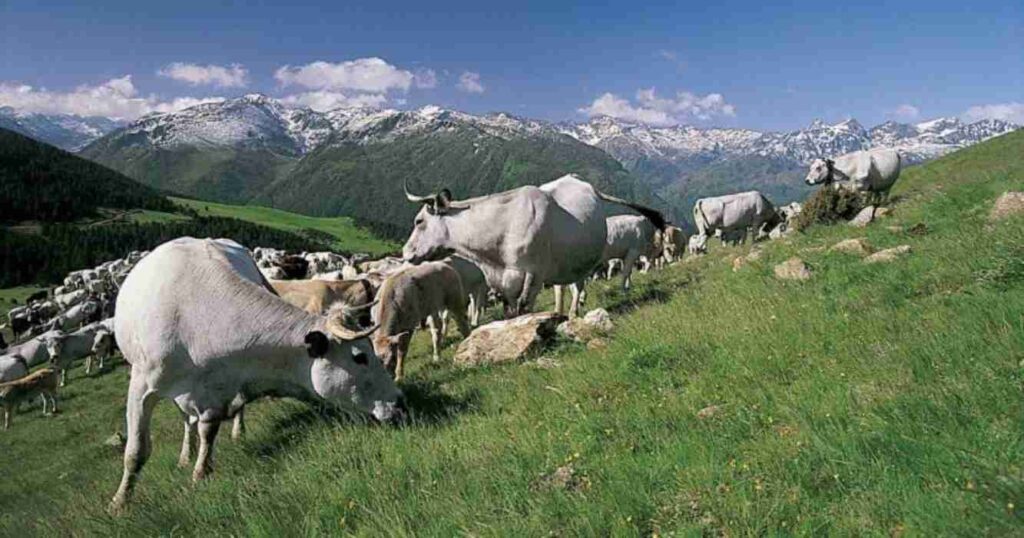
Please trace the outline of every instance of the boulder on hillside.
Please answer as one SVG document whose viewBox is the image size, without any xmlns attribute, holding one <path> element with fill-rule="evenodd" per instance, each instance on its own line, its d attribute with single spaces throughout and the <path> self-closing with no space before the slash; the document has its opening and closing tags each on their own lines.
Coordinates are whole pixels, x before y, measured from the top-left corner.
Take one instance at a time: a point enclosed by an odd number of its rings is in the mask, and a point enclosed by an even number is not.
<svg viewBox="0 0 1024 538">
<path fill-rule="evenodd" d="M 1003 194 L 997 199 L 993 206 L 989 216 L 989 220 L 994 222 L 1017 214 L 1024 213 L 1024 192 L 1017 192 L 1011 191 Z"/>
<path fill-rule="evenodd" d="M 857 227 L 865 227 L 874 220 L 876 206 L 867 206 L 860 210 L 854 218 L 848 223 L 852 226 Z"/>
<path fill-rule="evenodd" d="M 612 330 L 613 326 L 610 315 L 604 308 L 598 308 L 588 312 L 581 318 L 573 318 L 559 324 L 556 329 L 557 333 L 564 337 L 583 343 L 605 336 Z"/>
<path fill-rule="evenodd" d="M 811 271 L 800 258 L 794 257 L 786 261 L 775 266 L 774 273 L 777 278 L 784 280 L 796 280 L 803 281 L 811 278 Z"/>
<path fill-rule="evenodd" d="M 864 263 L 882 263 L 894 261 L 895 259 L 912 251 L 910 245 L 901 245 L 896 247 L 880 251 L 873 254 L 864 259 Z"/>
<path fill-rule="evenodd" d="M 542 312 L 523 315 L 512 319 L 497 321 L 478 327 L 464 340 L 459 344 L 454 357 L 454 363 L 459 366 L 469 366 L 520 361 L 543 348 L 556 335 L 556 328 L 567 319 L 564 315 L 551 312 Z"/>
<path fill-rule="evenodd" d="M 872 254 L 874 251 L 872 247 L 868 244 L 864 238 L 854 238 L 841 241 L 829 248 L 829 251 L 852 254 L 863 257 Z"/>
<path fill-rule="evenodd" d="M 732 262 L 733 272 L 739 271 L 739 270 L 750 262 L 756 261 L 762 258 L 764 252 L 758 247 L 754 247 L 747 255 L 734 258 Z"/>
</svg>

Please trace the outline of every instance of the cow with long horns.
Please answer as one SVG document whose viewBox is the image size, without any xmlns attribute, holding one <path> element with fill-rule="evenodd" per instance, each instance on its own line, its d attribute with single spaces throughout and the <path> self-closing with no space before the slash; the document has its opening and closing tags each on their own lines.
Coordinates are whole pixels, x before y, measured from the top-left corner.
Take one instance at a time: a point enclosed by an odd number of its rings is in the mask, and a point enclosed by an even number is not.
<svg viewBox="0 0 1024 538">
<path fill-rule="evenodd" d="M 404 259 L 414 264 L 437 259 L 455 253 L 477 264 L 482 270 L 489 286 L 502 294 L 508 315 L 517 315 L 529 311 L 543 285 L 550 284 L 558 286 L 575 284 L 570 315 L 578 315 L 579 297 L 587 278 L 601 263 L 607 232 L 606 219 L 628 207 L 647 217 L 657 228 L 663 229 L 666 223 L 660 212 L 603 193 L 571 173 L 541 186 L 526 186 L 497 194 L 456 201 L 447 189 L 428 196 L 412 195 L 406 186 L 405 193 L 408 201 L 424 204 L 415 219 L 414 228 L 403 250 Z M 560 289 L 556 287 L 556 311 L 563 308 Z"/>
</svg>

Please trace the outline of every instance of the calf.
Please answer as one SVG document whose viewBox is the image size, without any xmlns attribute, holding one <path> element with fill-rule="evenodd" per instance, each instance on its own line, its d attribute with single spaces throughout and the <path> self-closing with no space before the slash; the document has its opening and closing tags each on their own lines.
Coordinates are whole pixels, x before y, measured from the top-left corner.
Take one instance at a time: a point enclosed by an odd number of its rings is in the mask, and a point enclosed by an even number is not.
<svg viewBox="0 0 1024 538">
<path fill-rule="evenodd" d="M 375 351 L 397 380 L 401 380 L 404 373 L 404 360 L 414 331 L 422 320 L 430 318 L 434 360 L 439 360 L 440 334 L 440 313 L 446 308 L 455 320 L 462 335 L 467 338 L 471 331 L 466 315 L 467 309 L 467 298 L 457 271 L 443 262 L 426 262 L 400 271 L 388 277 L 382 286 L 378 295 L 378 303 L 372 312 L 374 322 L 381 326 L 371 338 Z"/>
<path fill-rule="evenodd" d="M 43 401 L 43 413 L 47 415 L 47 401 L 49 401 L 51 414 L 57 412 L 56 394 L 59 382 L 59 375 L 56 369 L 44 368 L 17 380 L 4 383 L 0 383 L 0 403 L 4 411 L 4 430 L 9 429 L 12 412 L 20 402 L 31 400 L 39 395 Z"/>
</svg>

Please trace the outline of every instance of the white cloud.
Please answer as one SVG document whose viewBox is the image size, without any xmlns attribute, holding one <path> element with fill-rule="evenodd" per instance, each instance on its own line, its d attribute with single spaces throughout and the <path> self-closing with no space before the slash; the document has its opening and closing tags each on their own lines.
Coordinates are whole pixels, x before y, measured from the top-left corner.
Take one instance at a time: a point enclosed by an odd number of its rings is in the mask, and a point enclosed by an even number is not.
<svg viewBox="0 0 1024 538">
<path fill-rule="evenodd" d="M 322 112 L 342 108 L 365 107 L 380 107 L 388 101 L 384 94 L 361 94 L 347 95 L 341 92 L 327 91 L 311 91 L 284 97 L 280 100 L 287 105 L 307 107 Z"/>
<path fill-rule="evenodd" d="M 414 83 L 417 88 L 426 89 L 436 88 L 438 82 L 438 78 L 436 72 L 431 69 L 420 69 L 414 75 Z"/>
<path fill-rule="evenodd" d="M 158 75 L 187 83 L 194 86 L 203 85 L 210 85 L 223 88 L 244 87 L 248 84 L 248 71 L 242 66 L 236 63 L 230 66 L 206 65 L 178 62 L 174 62 L 159 70 Z"/>
<path fill-rule="evenodd" d="M 181 97 L 164 103 L 154 96 L 139 96 L 129 74 L 123 77 L 109 80 L 96 86 L 82 85 L 66 92 L 52 91 L 42 88 L 35 88 L 29 85 L 0 82 L 0 106 L 10 106 L 20 111 L 50 114 L 74 114 L 84 116 L 102 116 L 117 119 L 130 120 L 152 112 L 168 112 L 178 110 L 204 102 L 218 101 L 223 99 L 214 97 L 208 98 Z"/>
<path fill-rule="evenodd" d="M 913 120 L 919 117 L 920 113 L 918 108 L 909 104 L 901 104 L 889 113 L 890 115 L 898 119 L 905 120 Z"/>
<path fill-rule="evenodd" d="M 485 91 L 485 87 L 481 84 L 479 73 L 466 71 L 460 75 L 456 88 L 467 93 L 482 93 Z"/>
<path fill-rule="evenodd" d="M 637 90 L 634 103 L 610 93 L 605 93 L 593 101 L 589 106 L 579 109 L 579 112 L 591 117 L 598 116 L 606 116 L 656 126 L 672 126 L 694 120 L 706 121 L 715 117 L 726 116 L 731 117 L 735 116 L 735 107 L 727 102 L 721 94 L 713 93 L 701 96 L 685 91 L 677 92 L 674 98 L 662 98 L 657 96 L 654 88 Z"/>
<path fill-rule="evenodd" d="M 1020 125 L 1024 125 L 1024 103 L 1012 102 L 1003 103 L 972 106 L 962 114 L 963 119 L 972 122 L 984 119 L 998 119 L 1014 123 Z"/>
<path fill-rule="evenodd" d="M 283 66 L 275 72 L 274 77 L 284 86 L 296 85 L 315 90 L 351 90 L 372 93 L 382 93 L 393 90 L 407 91 L 415 79 L 413 73 L 398 68 L 379 58 L 361 58 L 354 60 L 335 63 L 318 61 L 302 66 Z"/>
</svg>

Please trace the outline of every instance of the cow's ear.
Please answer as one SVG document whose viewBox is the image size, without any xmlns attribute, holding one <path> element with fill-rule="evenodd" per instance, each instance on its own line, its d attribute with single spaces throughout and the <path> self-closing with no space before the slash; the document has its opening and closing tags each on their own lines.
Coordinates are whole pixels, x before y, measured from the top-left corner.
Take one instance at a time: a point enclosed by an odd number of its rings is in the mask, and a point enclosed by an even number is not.
<svg viewBox="0 0 1024 538">
<path fill-rule="evenodd" d="M 311 331 L 305 337 L 305 345 L 308 355 L 312 358 L 317 358 L 325 356 L 329 347 L 329 341 L 327 337 L 323 332 L 317 331 Z"/>
<path fill-rule="evenodd" d="M 435 198 L 435 204 L 434 202 L 435 209 L 438 214 L 445 214 L 449 208 L 452 201 L 452 192 L 446 188 L 441 190 Z"/>
</svg>

